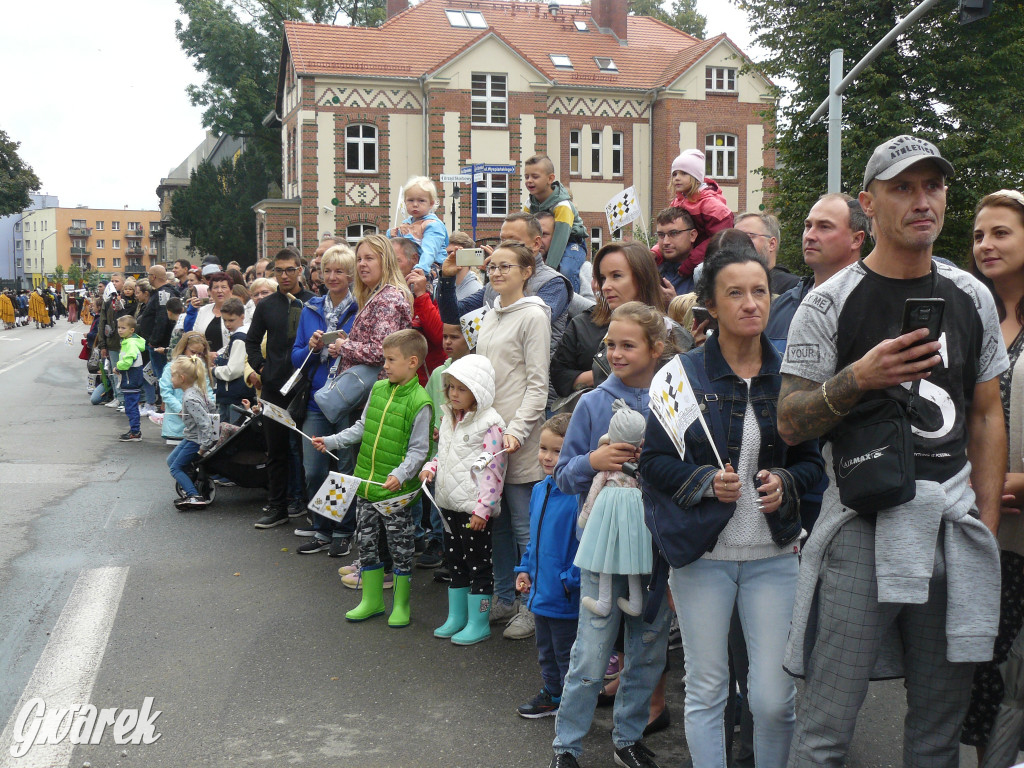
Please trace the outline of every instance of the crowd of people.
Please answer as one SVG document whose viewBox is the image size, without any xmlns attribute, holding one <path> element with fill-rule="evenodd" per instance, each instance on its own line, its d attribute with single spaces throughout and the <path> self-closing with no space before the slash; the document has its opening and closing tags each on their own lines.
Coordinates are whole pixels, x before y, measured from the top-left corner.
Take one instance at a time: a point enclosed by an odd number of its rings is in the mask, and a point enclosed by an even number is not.
<svg viewBox="0 0 1024 768">
<path fill-rule="evenodd" d="M 433 635 L 467 647 L 488 639 L 498 623 L 506 640 L 536 639 L 541 689 L 516 711 L 525 718 L 555 716 L 552 767 L 575 768 L 597 706 L 612 704 L 614 761 L 629 768 L 657 766 L 643 736 L 672 726 L 665 700 L 670 632 L 677 621 L 685 664 L 685 737 L 696 768 L 844 765 L 870 679 L 906 679 L 905 766 L 956 766 L 960 741 L 977 746 L 983 765 L 999 765 L 988 744 L 1012 670 L 1005 660 L 1024 623 L 1024 484 L 1020 358 L 1024 343 L 1024 195 L 1003 190 L 978 202 L 969 270 L 933 258 L 954 166 L 928 141 L 903 135 L 879 146 L 867 164 L 860 195 L 823 194 L 806 215 L 801 246 L 809 275 L 797 278 L 778 264 L 780 223 L 768 213 L 732 213 L 696 149 L 680 154 L 669 172 L 671 202 L 655 219 L 657 245 L 612 241 L 588 257 L 586 230 L 546 156 L 524 163 L 528 209 L 507 215 L 481 273 L 455 256 L 474 241 L 440 222 L 434 182 L 414 177 L 403 189 L 408 219 L 391 231 L 366 236 L 354 247 L 326 234 L 309 260 L 290 247 L 250 267 L 181 261 L 134 282 L 116 274 L 82 314 L 101 364 L 91 401 L 124 411 L 129 423 L 121 441 L 142 440 L 141 417 L 148 416 L 174 446 L 167 465 L 186 495 L 174 503 L 183 511 L 207 506 L 188 469 L 217 445 L 219 424 L 238 422 L 237 406 L 287 409 L 309 440 L 273 418 L 264 418 L 268 501 L 253 525 L 264 530 L 296 521 L 302 555 L 357 556 L 338 573 L 361 597 L 345 618 L 357 623 L 385 615 L 395 629 L 410 625 L 412 568 L 436 569 L 448 592 L 448 615 L 435 617 Z M 649 391 L 659 369 L 679 361 L 702 416 L 677 436 L 652 407 Z M 315 513 L 309 505 L 333 470 L 351 480 L 355 500 L 341 516 Z M 906 327 L 907 300 L 938 308 L 940 328 Z M 799 702 L 793 677 L 806 680 Z M 733 722 L 743 723 L 734 751 Z"/>
<path fill-rule="evenodd" d="M 62 316 L 68 316 L 68 322 L 76 322 L 79 305 L 82 299 L 76 294 L 67 297 L 66 307 L 64 294 L 48 286 L 41 286 L 33 290 L 24 289 L 17 291 L 6 289 L 0 292 L 0 321 L 5 329 L 27 327 L 33 322 L 36 329 L 53 327 Z"/>
</svg>

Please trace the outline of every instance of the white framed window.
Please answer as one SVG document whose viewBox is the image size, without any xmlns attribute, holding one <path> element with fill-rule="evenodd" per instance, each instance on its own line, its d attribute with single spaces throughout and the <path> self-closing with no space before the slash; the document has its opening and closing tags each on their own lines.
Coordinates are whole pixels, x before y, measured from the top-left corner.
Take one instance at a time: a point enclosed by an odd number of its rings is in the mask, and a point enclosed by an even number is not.
<svg viewBox="0 0 1024 768">
<path fill-rule="evenodd" d="M 606 57 L 594 57 L 594 60 L 599 69 L 603 72 L 616 73 L 619 71 L 613 59 Z"/>
<path fill-rule="evenodd" d="M 21 231 L 21 222 L 16 222 L 14 226 L 14 230 L 17 231 Z"/>
<path fill-rule="evenodd" d="M 87 224 L 86 225 L 86 220 L 82 219 L 73 219 L 71 226 L 74 228 L 86 228 Z"/>
<path fill-rule="evenodd" d="M 22 250 L 22 240 L 19 239 L 15 241 L 15 249 L 18 250 Z"/>
<path fill-rule="evenodd" d="M 112 266 L 116 268 L 121 267 L 122 263 L 121 264 L 122 260 L 121 258 L 113 258 L 112 262 Z"/>
<path fill-rule="evenodd" d="M 368 235 L 377 233 L 377 226 L 365 223 L 349 224 L 346 228 L 346 242 L 354 248 L 362 238 Z"/>
<path fill-rule="evenodd" d="M 96 265 L 97 269 L 100 269 L 105 268 L 105 258 L 97 258 L 96 261 Z"/>
<path fill-rule="evenodd" d="M 611 240 L 622 240 L 622 228 L 617 228 L 611 232 Z"/>
<path fill-rule="evenodd" d="M 293 226 L 285 226 L 283 232 L 283 243 L 284 247 L 296 247 L 297 243 L 296 228 Z"/>
<path fill-rule="evenodd" d="M 95 248 L 98 249 L 104 249 L 105 245 L 105 240 L 103 239 L 97 239 L 95 242 Z"/>
<path fill-rule="evenodd" d="M 159 233 L 161 226 L 160 222 L 150 222 L 149 227 L 150 233 Z"/>
<path fill-rule="evenodd" d="M 592 174 L 597 175 L 602 174 L 602 131 L 595 130 L 591 132 L 591 168 Z"/>
<path fill-rule="evenodd" d="M 623 173 L 624 151 L 624 133 L 616 131 L 611 135 L 611 172 L 613 176 L 621 176 Z"/>
<path fill-rule="evenodd" d="M 576 29 L 581 32 L 588 32 L 589 28 L 587 22 L 579 19 L 574 19 L 573 23 Z"/>
<path fill-rule="evenodd" d="M 119 250 L 121 246 L 121 241 L 118 239 L 113 239 L 112 242 L 112 249 Z"/>
<path fill-rule="evenodd" d="M 77 248 L 86 248 L 86 240 L 79 238 L 72 238 L 72 247 Z"/>
<path fill-rule="evenodd" d="M 354 124 L 346 127 L 346 171 L 358 173 L 376 173 L 378 169 L 378 132 L 376 126 L 368 124 Z"/>
<path fill-rule="evenodd" d="M 104 229 L 104 221 L 97 220 L 95 223 L 95 229 L 98 231 L 103 231 Z"/>
<path fill-rule="evenodd" d="M 603 229 L 600 227 L 593 227 L 590 231 L 591 252 L 593 256 L 595 254 L 599 251 L 603 244 Z"/>
<path fill-rule="evenodd" d="M 569 170 L 570 174 L 580 174 L 580 150 L 581 130 L 570 130 L 569 135 Z"/>
<path fill-rule="evenodd" d="M 550 59 L 555 67 L 558 69 L 573 70 L 574 68 L 570 57 L 564 54 L 549 54 Z"/>
<path fill-rule="evenodd" d="M 127 230 L 136 230 L 141 229 L 141 224 L 138 222 L 133 222 L 131 221 L 127 223 Z"/>
<path fill-rule="evenodd" d="M 119 221 L 115 221 L 113 222 L 112 223 L 112 228 L 111 226 L 112 231 L 120 231 L 121 227 L 121 225 Z"/>
<path fill-rule="evenodd" d="M 507 125 L 507 74 L 473 73 L 471 79 L 471 123 L 475 125 Z"/>
<path fill-rule="evenodd" d="M 737 72 L 736 68 L 724 67 L 712 67 L 706 67 L 706 81 L 705 83 L 706 91 L 717 92 L 731 93 L 736 91 L 736 76 Z"/>
<path fill-rule="evenodd" d="M 446 9 L 445 13 L 451 27 L 460 28 L 487 29 L 488 25 L 482 13 L 478 11 L 469 11 Z"/>
<path fill-rule="evenodd" d="M 737 177 L 737 136 L 730 134 L 720 133 L 706 135 L 705 155 L 706 159 L 706 174 L 712 178 L 733 179 Z"/>
<path fill-rule="evenodd" d="M 494 174 L 484 173 L 483 180 L 477 184 L 477 202 L 478 214 L 484 216 L 499 216 L 504 217 L 508 212 L 508 174 Z"/>
</svg>

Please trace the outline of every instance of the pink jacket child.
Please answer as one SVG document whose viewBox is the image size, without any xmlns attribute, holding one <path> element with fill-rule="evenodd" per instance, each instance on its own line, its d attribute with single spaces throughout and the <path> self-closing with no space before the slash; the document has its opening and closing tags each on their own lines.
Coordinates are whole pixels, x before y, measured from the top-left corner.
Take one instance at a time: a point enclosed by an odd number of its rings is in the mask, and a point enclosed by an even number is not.
<svg viewBox="0 0 1024 768">
<path fill-rule="evenodd" d="M 671 169 L 671 187 L 676 193 L 670 205 L 687 211 L 693 219 L 697 236 L 690 254 L 679 264 L 679 275 L 690 278 L 698 264 L 703 262 L 708 242 L 717 231 L 733 227 L 734 215 L 728 205 L 718 184 L 713 180 L 704 176 L 705 156 L 700 150 L 693 149 L 682 152 L 673 162 Z M 662 261 L 660 244 L 652 249 L 660 266 Z"/>
</svg>

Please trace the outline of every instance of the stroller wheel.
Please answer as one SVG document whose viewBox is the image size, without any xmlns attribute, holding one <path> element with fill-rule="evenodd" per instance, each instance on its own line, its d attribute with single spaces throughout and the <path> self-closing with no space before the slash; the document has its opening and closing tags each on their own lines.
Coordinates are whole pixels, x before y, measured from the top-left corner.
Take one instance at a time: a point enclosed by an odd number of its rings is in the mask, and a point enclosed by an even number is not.
<svg viewBox="0 0 1024 768">
<path fill-rule="evenodd" d="M 175 492 L 179 498 L 186 498 L 187 495 L 184 490 L 179 483 L 175 482 Z"/>
<path fill-rule="evenodd" d="M 217 491 L 217 486 L 205 473 L 201 475 L 196 484 L 200 494 L 212 503 L 215 499 Z"/>
</svg>

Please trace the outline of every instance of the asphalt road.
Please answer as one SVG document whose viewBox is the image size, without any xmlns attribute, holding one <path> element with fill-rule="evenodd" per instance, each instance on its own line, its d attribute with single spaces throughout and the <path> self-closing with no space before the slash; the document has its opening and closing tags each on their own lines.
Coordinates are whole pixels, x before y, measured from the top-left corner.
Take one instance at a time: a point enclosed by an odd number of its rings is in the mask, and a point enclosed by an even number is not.
<svg viewBox="0 0 1024 768">
<path fill-rule="evenodd" d="M 0 722 L 0 766 L 131 766 L 162 767 L 293 765 L 360 767 L 547 766 L 554 720 L 524 721 L 513 709 L 536 693 L 540 686 L 533 641 L 511 642 L 498 637 L 465 649 L 431 637 L 446 612 L 446 593 L 424 570 L 414 573 L 412 627 L 395 631 L 379 620 L 353 626 L 343 616 L 359 596 L 341 585 L 335 569 L 350 560 L 296 555 L 291 525 L 262 532 L 251 527 L 263 503 L 258 491 L 221 488 L 215 504 L 201 513 L 177 513 L 158 426 L 143 420 L 143 443 L 117 443 L 127 419 L 111 409 L 88 405 L 84 362 L 77 359 L 82 324 L 71 347 L 64 343 L 69 326 L 63 321 L 55 328 L 0 331 Z M 36 746 L 22 759 L 10 757 L 15 720 L 34 696 L 71 706 L 92 702 L 97 708 L 140 708 L 150 696 L 160 738 L 151 744 L 116 745 L 109 728 L 98 744 Z M 874 684 L 861 716 L 849 766 L 879 768 L 901 764 L 902 684 Z M 669 698 L 674 726 L 648 740 L 662 767 L 690 765 L 682 727 L 681 665 L 675 651 Z M 612 765 L 611 710 L 598 709 L 581 764 L 586 768 Z M 964 750 L 963 766 L 974 766 L 973 754 Z"/>
</svg>

